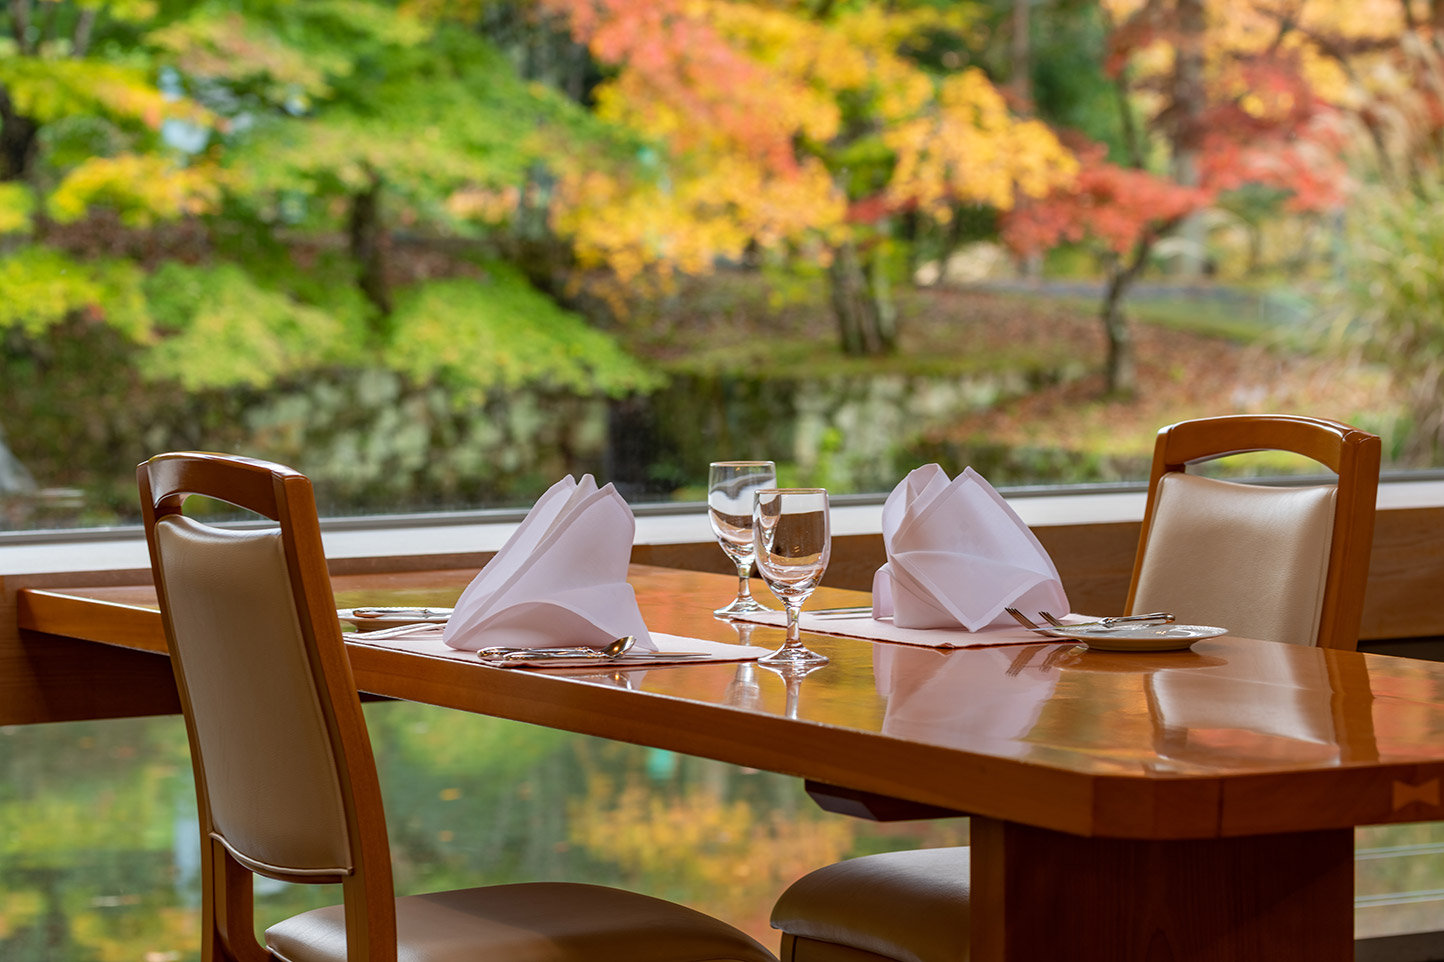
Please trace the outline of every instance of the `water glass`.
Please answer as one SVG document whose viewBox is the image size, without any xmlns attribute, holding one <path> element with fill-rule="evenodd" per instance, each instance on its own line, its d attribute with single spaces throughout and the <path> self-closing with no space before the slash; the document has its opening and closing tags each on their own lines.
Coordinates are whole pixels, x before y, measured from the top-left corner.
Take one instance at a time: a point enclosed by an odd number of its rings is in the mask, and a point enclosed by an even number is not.
<svg viewBox="0 0 1444 962">
<path fill-rule="evenodd" d="M 770 488 L 757 491 L 753 519 L 756 560 L 761 575 L 772 591 L 785 606 L 787 614 L 787 640 L 783 647 L 758 659 L 760 663 L 773 667 L 788 666 L 799 668 L 824 665 L 829 659 L 804 647 L 799 638 L 799 619 L 801 607 L 821 581 L 830 557 L 830 531 L 828 495 L 824 488 Z"/>
<path fill-rule="evenodd" d="M 708 496 L 709 517 L 713 530 L 723 550 L 734 562 L 738 576 L 737 597 L 729 604 L 714 611 L 719 617 L 770 610 L 751 597 L 749 580 L 754 560 L 753 511 L 756 492 L 761 489 L 774 487 L 776 483 L 775 464 L 770 461 L 716 461 L 709 465 Z"/>
</svg>

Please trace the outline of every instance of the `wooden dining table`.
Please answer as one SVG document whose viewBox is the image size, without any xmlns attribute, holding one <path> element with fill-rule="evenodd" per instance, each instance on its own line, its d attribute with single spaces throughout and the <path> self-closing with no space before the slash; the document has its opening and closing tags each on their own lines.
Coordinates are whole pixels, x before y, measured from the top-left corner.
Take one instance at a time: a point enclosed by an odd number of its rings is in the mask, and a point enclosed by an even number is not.
<svg viewBox="0 0 1444 962">
<path fill-rule="evenodd" d="M 831 661 L 806 675 L 783 675 L 749 661 L 616 670 L 522 671 L 362 644 L 348 646 L 358 689 L 375 696 L 404 699 L 616 739 L 801 777 L 818 803 L 833 812 L 882 819 L 972 816 L 971 958 L 977 962 L 1065 960 L 1240 962 L 1344 962 L 1353 958 L 1353 828 L 1358 825 L 1444 820 L 1444 665 L 1353 652 L 1284 646 L 1223 635 L 1175 652 L 1111 653 L 1041 636 L 1032 644 L 946 650 L 804 632 L 803 641 Z M 145 585 L 20 589 L 15 600 L 20 634 L 27 645 L 90 643 L 164 653 L 165 645 L 153 590 Z M 629 577 L 651 631 L 771 648 L 781 643 L 782 629 L 714 619 L 710 610 L 730 597 L 736 581 L 728 576 L 633 565 Z M 333 577 L 338 605 L 445 605 L 457 598 L 474 569 L 344 574 Z M 807 608 L 867 604 L 865 593 L 822 588 Z"/>
</svg>

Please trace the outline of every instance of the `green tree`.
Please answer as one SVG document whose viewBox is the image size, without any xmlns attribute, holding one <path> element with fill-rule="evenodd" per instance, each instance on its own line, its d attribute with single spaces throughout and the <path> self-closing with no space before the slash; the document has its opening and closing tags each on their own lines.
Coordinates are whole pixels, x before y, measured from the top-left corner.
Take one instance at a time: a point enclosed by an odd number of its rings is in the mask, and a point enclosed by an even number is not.
<svg viewBox="0 0 1444 962">
<path fill-rule="evenodd" d="M 583 392 L 623 392 L 651 383 L 646 369 L 560 301 L 568 289 L 563 266 L 548 262 L 523 275 L 505 265 L 525 249 L 518 239 L 538 233 L 504 198 L 526 197 L 570 151 L 627 163 L 635 142 L 557 90 L 524 79 L 478 32 L 422 11 L 378 0 L 217 0 L 203 4 L 16 0 L 0 11 L 0 264 L 0 332 L 17 355 L 45 354 L 44 340 L 65 323 L 103 324 L 124 335 L 137 377 L 194 391 L 259 388 L 324 367 L 387 367 L 453 388 L 457 405 L 472 404 L 488 390 L 525 383 Z"/>
</svg>

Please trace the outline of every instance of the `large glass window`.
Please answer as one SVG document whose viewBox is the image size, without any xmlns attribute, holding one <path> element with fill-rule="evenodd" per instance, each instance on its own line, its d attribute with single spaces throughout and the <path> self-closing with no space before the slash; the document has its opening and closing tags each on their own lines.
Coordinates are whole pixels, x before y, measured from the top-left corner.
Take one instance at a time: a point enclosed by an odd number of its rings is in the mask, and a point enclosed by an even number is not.
<svg viewBox="0 0 1444 962">
<path fill-rule="evenodd" d="M 329 516 L 525 505 L 562 474 L 591 471 L 635 501 L 697 500 L 710 459 L 772 457 L 786 480 L 848 493 L 885 491 L 917 464 L 972 465 L 999 486 L 1141 480 L 1157 427 L 1183 417 L 1257 410 L 1328 415 L 1385 435 L 1388 467 L 1439 464 L 1441 323 L 1437 8 L 1422 2 L 1331 0 L 1294 5 L 1236 0 L 806 4 L 780 0 L 356 0 L 169 2 L 14 1 L 0 19 L 0 530 L 107 525 L 136 520 L 133 465 L 160 450 L 211 449 L 279 460 L 311 476 Z"/>
</svg>

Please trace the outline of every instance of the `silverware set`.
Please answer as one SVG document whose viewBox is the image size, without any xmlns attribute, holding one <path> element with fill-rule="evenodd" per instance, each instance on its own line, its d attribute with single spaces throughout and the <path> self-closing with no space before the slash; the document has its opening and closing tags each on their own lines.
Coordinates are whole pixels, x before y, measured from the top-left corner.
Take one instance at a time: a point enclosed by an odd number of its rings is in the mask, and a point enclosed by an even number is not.
<svg viewBox="0 0 1444 962">
<path fill-rule="evenodd" d="M 1040 625 L 1030 619 L 1015 607 L 1009 606 L 1003 610 L 1023 627 L 1031 631 L 1053 637 L 1060 637 L 1057 629 L 1076 630 L 1082 628 L 1101 630 L 1118 629 L 1122 630 L 1132 626 L 1169 624 L 1175 622 L 1175 617 L 1172 613 L 1164 612 L 1109 617 L 1093 621 L 1083 622 L 1065 623 L 1047 611 L 1039 611 L 1037 616 L 1048 624 Z"/>
<path fill-rule="evenodd" d="M 682 661 L 710 658 L 706 653 L 649 651 L 634 651 L 635 636 L 630 635 L 619 638 L 599 649 L 589 647 L 541 648 L 491 647 L 478 650 L 477 654 L 484 661 L 508 663 L 527 661 L 583 661 L 599 665 L 620 664 L 654 661 Z"/>
<path fill-rule="evenodd" d="M 441 629 L 443 625 L 432 622 L 420 622 L 400 625 L 394 627 L 357 633 L 347 636 L 348 640 L 358 641 L 387 639 L 422 631 L 433 631 Z"/>
<path fill-rule="evenodd" d="M 351 616 L 355 618 L 371 619 L 376 618 L 399 618 L 404 617 L 421 619 L 425 618 L 442 617 L 450 615 L 453 609 L 449 608 L 415 607 L 373 607 L 358 607 L 351 610 Z"/>
</svg>

